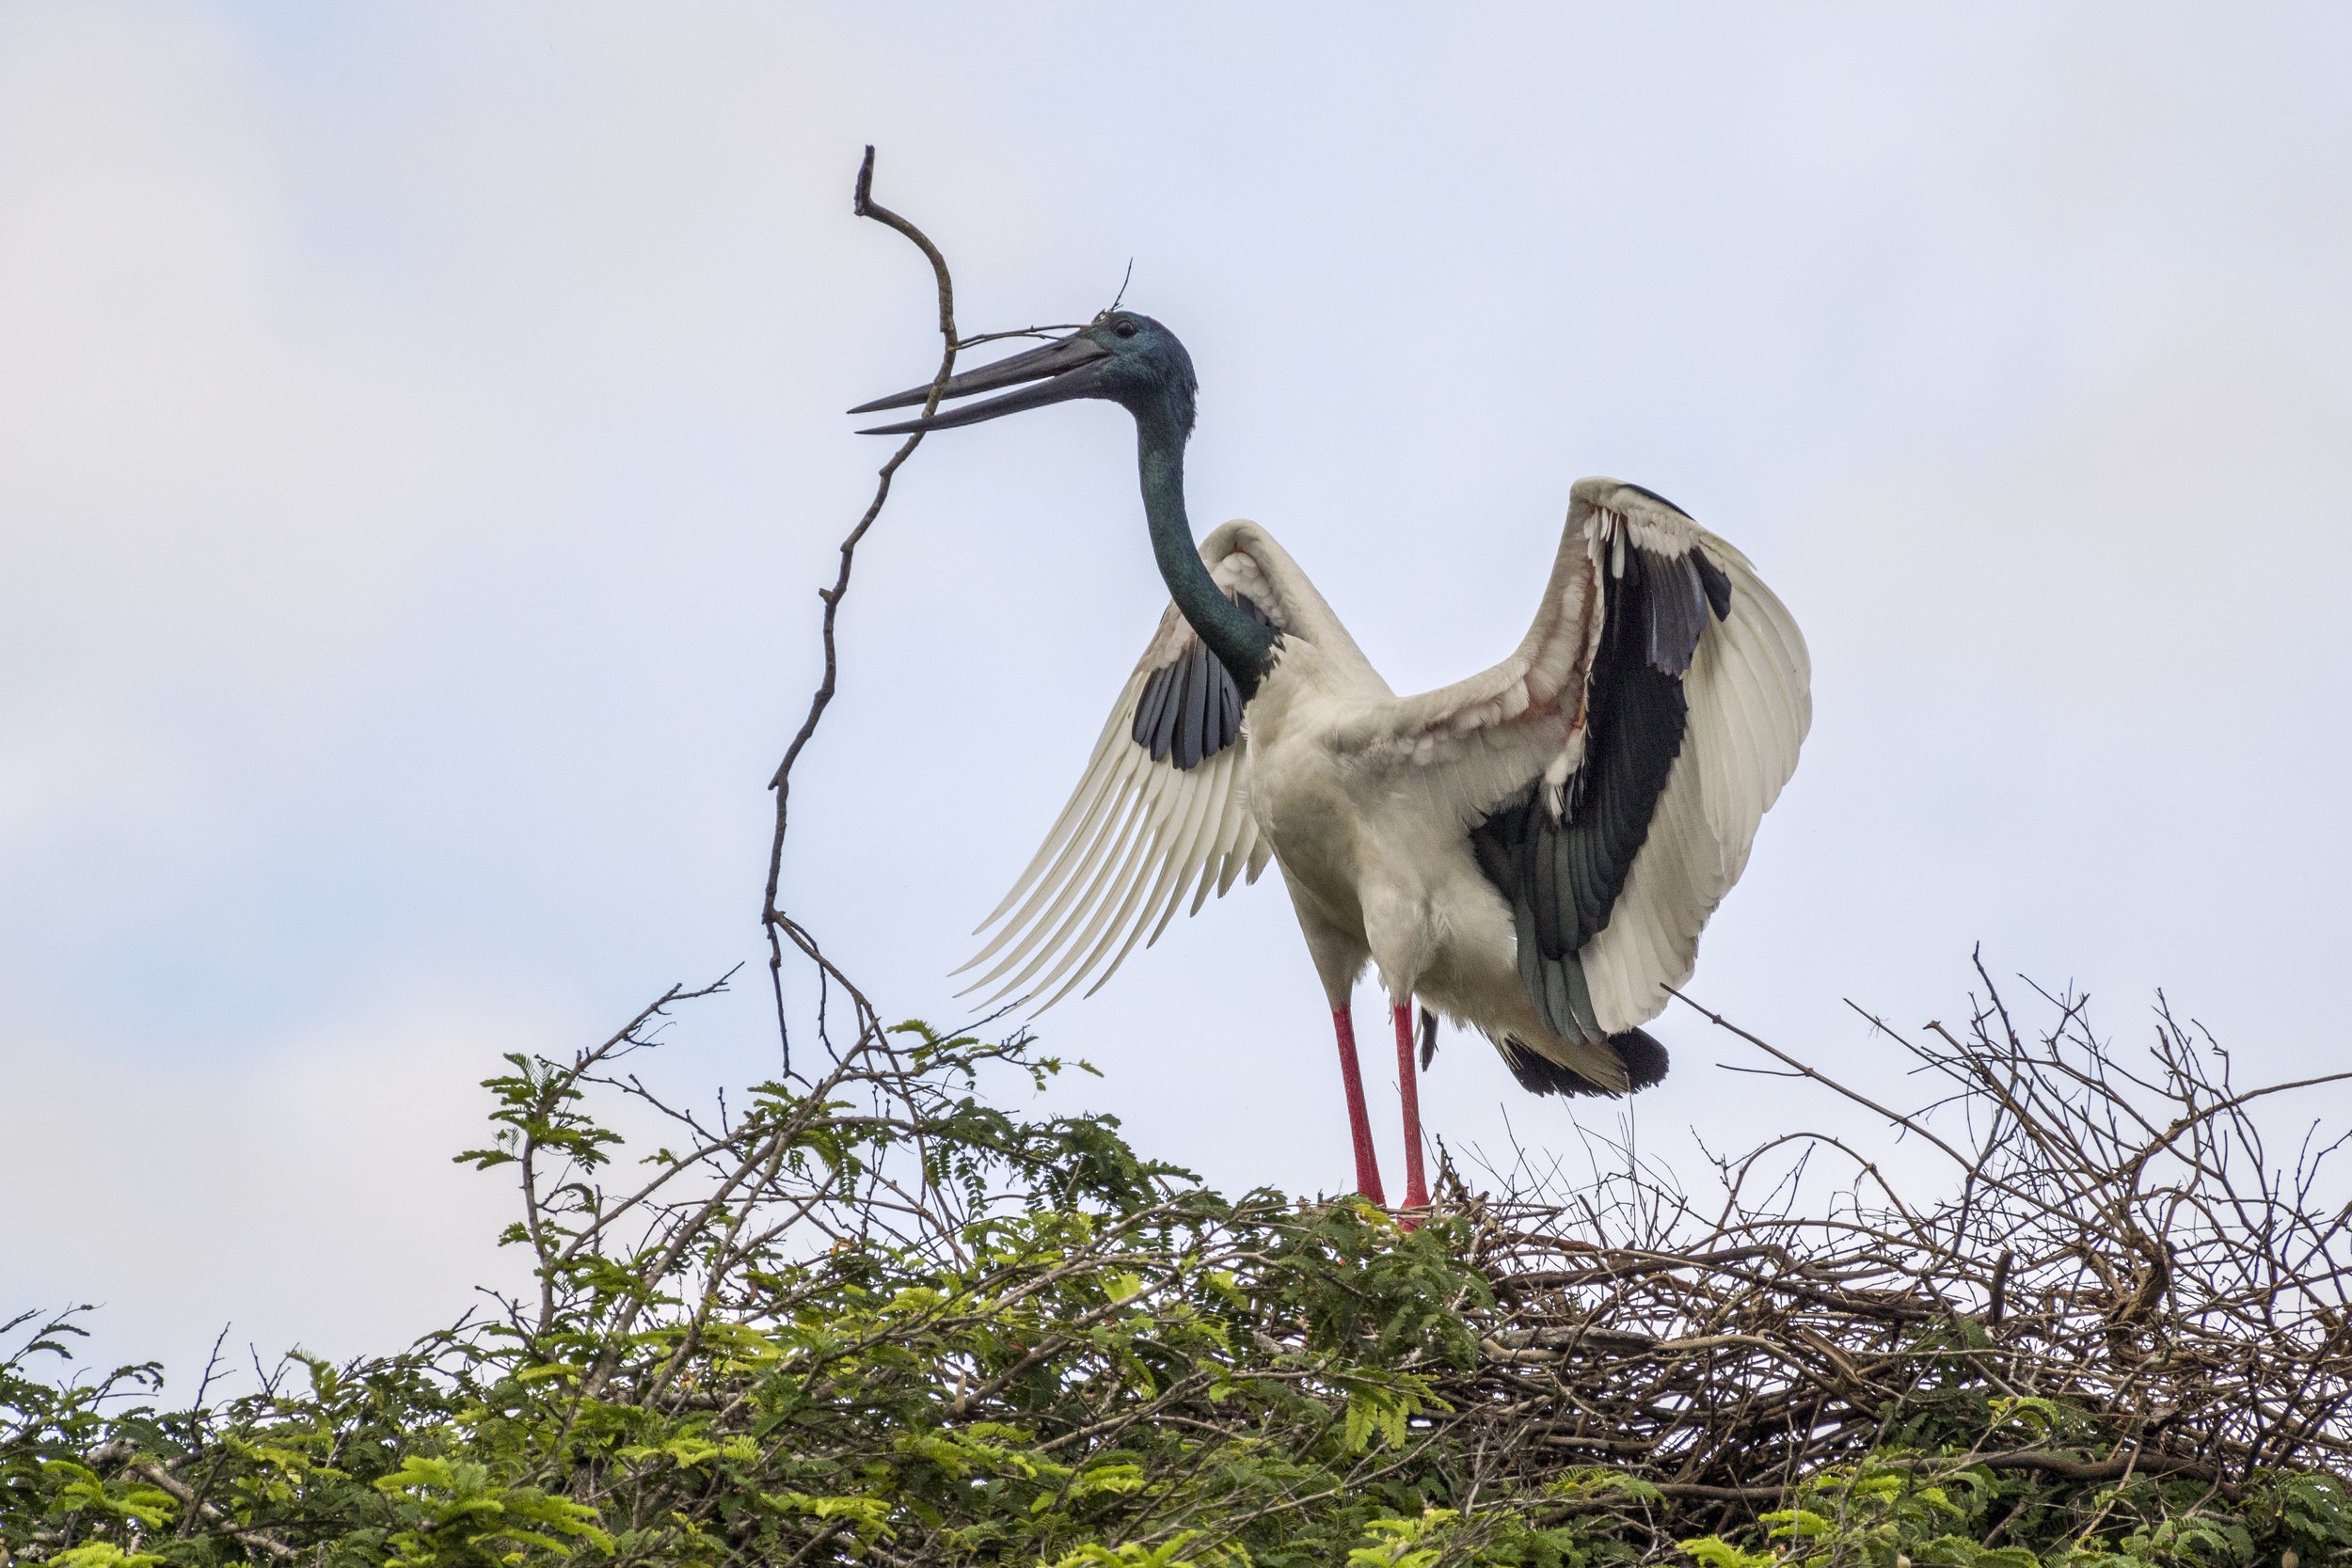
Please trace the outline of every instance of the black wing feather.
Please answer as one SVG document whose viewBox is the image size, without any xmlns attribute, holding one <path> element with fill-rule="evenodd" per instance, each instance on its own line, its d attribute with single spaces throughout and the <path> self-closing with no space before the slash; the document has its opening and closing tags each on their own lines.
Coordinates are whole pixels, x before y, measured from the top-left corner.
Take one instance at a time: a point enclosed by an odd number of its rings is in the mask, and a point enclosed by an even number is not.
<svg viewBox="0 0 2352 1568">
<path fill-rule="evenodd" d="M 1238 742 L 1245 703 L 1238 686 L 1215 654 L 1195 637 L 1174 661 L 1151 673 L 1139 696 L 1130 738 L 1150 752 L 1154 761 L 1170 761 L 1179 770 L 1190 770 Z M 1272 617 L 1246 595 L 1232 594 L 1232 598 L 1263 625 L 1273 626 Z"/>
<path fill-rule="evenodd" d="M 1537 779 L 1471 830 L 1471 847 L 1482 870 L 1515 911 L 1522 978 L 1547 1022 L 1563 1037 L 1611 1044 L 1625 1063 L 1633 1088 L 1663 1076 L 1666 1054 L 1647 1035 L 1605 1036 L 1597 1024 L 1579 954 L 1608 925 L 1682 746 L 1689 718 L 1683 684 L 1710 610 L 1720 618 L 1728 612 L 1728 581 L 1697 551 L 1679 557 L 1628 546 L 1621 575 L 1605 569 L 1601 582 L 1603 626 L 1587 689 L 1587 739 L 1581 767 L 1564 788 L 1562 816 L 1553 820 Z M 1505 1053 L 1523 1085 L 1539 1092 L 1594 1092 L 1597 1086 L 1515 1041 Z"/>
<path fill-rule="evenodd" d="M 1727 620 L 1731 611 L 1732 587 L 1728 576 L 1702 550 L 1693 549 L 1691 556 L 1692 562 L 1700 578 L 1707 600 L 1718 622 Z"/>
<path fill-rule="evenodd" d="M 1182 710 L 1184 687 L 1190 673 L 1190 659 L 1181 656 L 1169 668 L 1171 680 L 1169 692 L 1153 728 L 1150 749 L 1154 762 L 1163 761 L 1168 757 L 1173 739 L 1174 727 Z"/>
<path fill-rule="evenodd" d="M 1184 771 L 1197 767 L 1201 759 L 1204 736 L 1202 733 L 1209 704 L 1214 657 L 1204 643 L 1196 648 L 1190 662 L 1183 711 L 1178 721 L 1175 751 L 1176 766 Z"/>
<path fill-rule="evenodd" d="M 1708 606 L 1705 590 L 1692 557 L 1662 558 L 1642 552 L 1651 586 L 1647 596 L 1651 613 L 1647 653 L 1650 665 L 1662 673 L 1678 676 L 1687 672 L 1707 619 Z"/>
<path fill-rule="evenodd" d="M 1138 702 L 1131 736 L 1136 743 L 1148 749 L 1175 678 L 1175 667 L 1171 665 L 1154 670 L 1147 678 L 1145 687 Z"/>
</svg>

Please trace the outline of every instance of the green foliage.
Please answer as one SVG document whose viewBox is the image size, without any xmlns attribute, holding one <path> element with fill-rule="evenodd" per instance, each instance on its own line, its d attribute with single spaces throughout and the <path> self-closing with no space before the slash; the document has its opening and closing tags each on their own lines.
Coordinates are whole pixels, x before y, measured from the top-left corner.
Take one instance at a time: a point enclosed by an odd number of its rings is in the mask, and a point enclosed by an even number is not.
<svg viewBox="0 0 2352 1568">
<path fill-rule="evenodd" d="M 2145 1475 L 2096 1484 L 1977 1462 L 1999 1449 L 2065 1448 L 2091 1429 L 2065 1402 L 2003 1393 L 1961 1371 L 1923 1379 L 1867 1462 L 1804 1478 L 1773 1506 L 1735 1507 L 1575 1457 L 1501 1471 L 1462 1402 L 1485 1399 L 1479 1327 L 1496 1301 L 1466 1218 L 1441 1212 L 1411 1232 L 1359 1201 L 1303 1206 L 1264 1191 L 1231 1199 L 1135 1152 L 1106 1117 L 1017 1117 L 979 1092 L 991 1074 L 1041 1083 L 1060 1067 L 1025 1043 L 943 1037 L 916 1024 L 863 1040 L 815 1083 L 768 1083 L 717 1127 L 673 1112 L 675 1145 L 629 1167 L 597 1100 L 644 1092 L 612 1064 L 645 1044 L 659 1010 L 568 1065 L 518 1057 L 492 1080 L 494 1142 L 460 1158 L 518 1179 L 521 1213 L 506 1239 L 532 1258 L 537 1291 L 497 1321 L 439 1332 L 399 1354 L 341 1367 L 296 1356 L 266 1388 L 208 1409 L 171 1410 L 151 1367 L 76 1383 L 55 1378 L 77 1331 L 72 1320 L 18 1319 L 0 1356 L 0 1560 L 76 1568 L 203 1568 L 232 1563 L 485 1568 L 528 1564 L 945 1563 L 1575 1568 L 1676 1560 L 1713 1568 L 2105 1568 L 2107 1563 L 2253 1568 L 2291 1546 L 2313 1563 L 2352 1550 L 2352 1496 L 2333 1476 L 2261 1472 L 2227 1488 Z M 1969 1344 L 1965 1319 L 1923 1327 L 1923 1355 Z"/>
<path fill-rule="evenodd" d="M 1790 1506 L 1760 1514 L 1758 1537 L 1743 1543 L 1709 1536 L 1680 1542 L 1684 1553 L 1706 1568 L 1894 1568 L 1900 1562 L 1936 1568 L 2249 1568 L 2295 1548 L 2306 1561 L 2333 1561 L 2352 1544 L 2343 1511 L 2348 1494 L 2335 1478 L 2309 1473 L 2259 1472 L 2225 1495 L 2209 1483 L 2143 1478 L 2108 1485 L 2058 1484 L 2002 1476 L 1962 1456 L 1888 1453 L 1861 1465 L 1814 1476 L 1795 1489 Z"/>
</svg>

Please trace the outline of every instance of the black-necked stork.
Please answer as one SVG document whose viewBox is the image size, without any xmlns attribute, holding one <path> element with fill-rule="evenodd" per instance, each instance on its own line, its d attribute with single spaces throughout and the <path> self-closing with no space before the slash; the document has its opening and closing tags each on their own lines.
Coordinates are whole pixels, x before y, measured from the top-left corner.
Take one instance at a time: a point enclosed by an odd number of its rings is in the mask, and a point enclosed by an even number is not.
<svg viewBox="0 0 2352 1568">
<path fill-rule="evenodd" d="M 1533 625 L 1509 658 L 1455 685 L 1404 698 L 1391 689 L 1293 559 L 1256 523 L 1229 521 L 1195 546 L 1182 481 L 1198 386 L 1188 353 L 1152 318 L 1113 309 L 1077 333 L 947 381 L 945 397 L 1021 388 L 871 434 L 942 430 L 1074 398 L 1108 399 L 1135 418 L 1147 528 L 1173 602 L 1121 691 L 1077 787 L 1023 877 L 981 928 L 1002 927 L 972 964 L 992 963 L 979 983 L 1055 1001 L 1099 971 L 1098 987 L 1140 940 L 1156 938 L 1189 891 L 1191 909 L 1273 861 L 1280 867 L 1336 1024 L 1359 1192 L 1383 1203 L 1353 1036 L 1349 995 L 1369 962 L 1391 999 L 1405 1125 L 1407 1208 L 1427 1202 L 1415 1083 L 1413 1000 L 1492 1039 L 1519 1083 L 1535 1093 L 1623 1094 L 1661 1081 L 1668 1054 L 1643 1028 L 1692 973 L 1700 929 L 1744 867 L 1758 821 L 1792 773 L 1810 717 L 1808 652 L 1794 621 L 1742 555 L 1652 491 L 1607 478 L 1580 480 Z M 864 404 L 852 413 L 923 404 L 929 386 Z"/>
</svg>

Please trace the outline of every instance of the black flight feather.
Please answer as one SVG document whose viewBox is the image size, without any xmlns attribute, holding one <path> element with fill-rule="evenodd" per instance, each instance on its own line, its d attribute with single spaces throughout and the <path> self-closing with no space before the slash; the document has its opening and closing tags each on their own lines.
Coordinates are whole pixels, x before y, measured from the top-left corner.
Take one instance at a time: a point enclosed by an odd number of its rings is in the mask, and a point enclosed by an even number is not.
<svg viewBox="0 0 2352 1568">
<path fill-rule="evenodd" d="M 1184 660 L 1184 677 L 1183 697 L 1178 705 L 1171 736 L 1170 758 L 1180 770 L 1188 770 L 1199 764 L 1199 720 L 1205 697 L 1206 673 L 1203 657 L 1206 652 L 1205 646 L 1197 646 Z"/>
<path fill-rule="evenodd" d="M 1692 556 L 1666 557 L 1637 547 L 1629 553 L 1641 561 L 1645 602 L 1648 610 L 1647 662 L 1660 673 L 1678 676 L 1688 670 L 1707 616 L 1706 594 Z"/>
<path fill-rule="evenodd" d="M 1137 745 L 1149 747 L 1174 676 L 1172 665 L 1152 671 L 1138 702 L 1131 736 Z"/>
<path fill-rule="evenodd" d="M 1169 692 L 1154 725 L 1151 745 L 1152 756 L 1155 762 L 1167 759 L 1172 742 L 1175 724 L 1181 714 L 1184 686 L 1190 673 L 1190 660 L 1181 657 L 1170 669 L 1171 683 Z"/>
<path fill-rule="evenodd" d="M 1731 610 L 1732 591 L 1729 578 L 1703 550 L 1692 549 L 1691 560 L 1699 576 L 1707 600 L 1719 622 L 1727 620 Z"/>
<path fill-rule="evenodd" d="M 1238 686 L 1220 659 L 1195 637 L 1171 663 L 1151 672 L 1140 693 L 1130 733 L 1133 742 L 1150 751 L 1155 762 L 1168 761 L 1181 770 L 1190 770 L 1239 741 L 1245 702 Z M 1262 625 L 1273 626 L 1272 618 L 1246 595 L 1234 594 L 1233 599 Z"/>
<path fill-rule="evenodd" d="M 1533 780 L 1471 829 L 1471 847 L 1482 871 L 1515 911 L 1522 979 L 1546 1022 L 1562 1037 L 1598 1043 L 1604 1039 L 1596 1019 L 1578 954 L 1607 927 L 1648 833 L 1662 791 L 1684 742 L 1689 712 L 1682 681 L 1706 624 L 1710 578 L 1692 558 L 1664 557 L 1636 547 L 1628 549 L 1625 575 L 1601 578 L 1603 627 L 1588 685 L 1585 746 L 1581 765 L 1563 790 L 1563 811 L 1556 821 L 1546 804 L 1542 780 Z M 1663 1070 L 1663 1054 L 1645 1036 L 1620 1052 L 1636 1080 L 1650 1083 Z M 1556 1086 L 1539 1092 L 1591 1092 L 1584 1079 L 1547 1064 L 1519 1073 Z"/>
<path fill-rule="evenodd" d="M 1185 712 L 1179 722 L 1178 768 L 1187 769 L 1198 766 L 1206 749 L 1205 724 L 1211 703 L 1212 667 L 1214 657 L 1204 644 L 1196 657 L 1194 677 L 1187 686 Z"/>
</svg>

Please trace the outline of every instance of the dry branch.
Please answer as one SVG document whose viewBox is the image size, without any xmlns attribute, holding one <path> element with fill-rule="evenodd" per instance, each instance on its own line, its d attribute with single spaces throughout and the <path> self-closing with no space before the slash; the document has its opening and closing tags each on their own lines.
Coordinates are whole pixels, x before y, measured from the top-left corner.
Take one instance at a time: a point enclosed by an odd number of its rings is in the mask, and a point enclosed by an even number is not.
<svg viewBox="0 0 2352 1568">
<path fill-rule="evenodd" d="M 837 614 L 849 588 L 858 547 L 886 505 L 895 475 L 924 439 L 920 432 L 909 436 L 880 468 L 870 503 L 838 547 L 839 566 L 834 584 L 818 591 L 823 672 L 804 715 L 769 784 L 774 796 L 774 820 L 761 920 L 770 948 L 770 969 L 785 1073 L 790 1073 L 790 1034 L 783 985 L 784 943 L 787 939 L 832 982 L 848 993 L 857 1013 L 861 1039 L 880 1029 L 880 1021 L 861 991 L 824 957 L 812 933 L 782 909 L 779 900 L 788 821 L 791 771 L 813 737 L 838 689 Z M 873 219 L 905 236 L 920 249 L 933 270 L 943 354 L 922 415 L 933 413 L 961 347 L 956 331 L 952 277 L 943 253 L 914 224 L 870 198 L 876 150 L 866 146 L 854 186 L 852 210 L 857 216 Z"/>
</svg>

